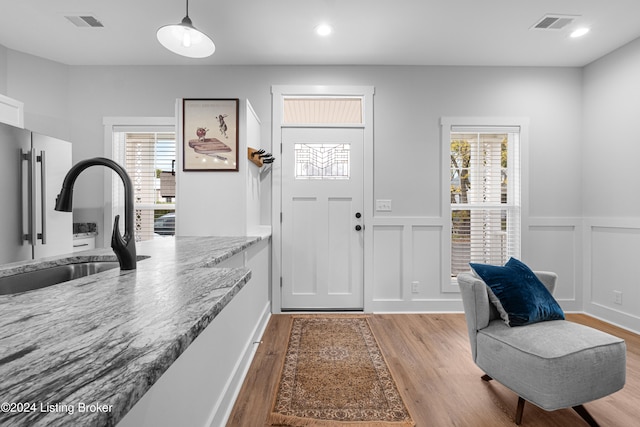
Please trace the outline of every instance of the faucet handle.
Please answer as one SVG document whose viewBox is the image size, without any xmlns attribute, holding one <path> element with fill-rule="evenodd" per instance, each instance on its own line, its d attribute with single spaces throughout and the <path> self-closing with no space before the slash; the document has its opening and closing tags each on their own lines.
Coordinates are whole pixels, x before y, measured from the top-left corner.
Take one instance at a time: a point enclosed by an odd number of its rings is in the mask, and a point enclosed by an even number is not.
<svg viewBox="0 0 640 427">
<path fill-rule="evenodd" d="M 114 220 L 111 243 L 112 241 L 112 247 L 114 247 L 114 245 L 122 246 L 126 245 L 123 237 L 120 232 L 119 225 L 120 215 L 116 215 L 114 219 Z"/>
<path fill-rule="evenodd" d="M 121 235 L 119 227 L 119 223 L 120 215 L 115 215 L 111 242 L 111 246 L 115 253 L 120 263 L 121 270 L 129 270 L 136 269 L 136 262 L 137 260 L 134 236 L 126 236 L 126 238 Z"/>
</svg>

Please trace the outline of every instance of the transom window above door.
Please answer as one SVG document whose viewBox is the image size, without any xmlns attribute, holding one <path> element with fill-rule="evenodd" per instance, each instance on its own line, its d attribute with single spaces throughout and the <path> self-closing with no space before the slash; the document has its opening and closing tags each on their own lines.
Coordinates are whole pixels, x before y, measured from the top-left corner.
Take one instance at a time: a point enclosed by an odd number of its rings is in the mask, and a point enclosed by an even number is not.
<svg viewBox="0 0 640 427">
<path fill-rule="evenodd" d="M 346 125 L 363 124 L 363 97 L 345 96 L 288 96 L 283 99 L 283 124 L 288 125 L 318 125 L 329 124 Z"/>
</svg>

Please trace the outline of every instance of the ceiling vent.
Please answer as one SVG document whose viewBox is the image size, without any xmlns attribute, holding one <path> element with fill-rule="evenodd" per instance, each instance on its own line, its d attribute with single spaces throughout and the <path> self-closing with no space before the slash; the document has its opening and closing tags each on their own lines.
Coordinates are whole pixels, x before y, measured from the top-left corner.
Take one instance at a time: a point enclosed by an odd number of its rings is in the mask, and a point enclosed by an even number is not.
<svg viewBox="0 0 640 427">
<path fill-rule="evenodd" d="M 562 29 L 573 22 L 578 16 L 576 15 L 546 15 L 536 23 L 531 29 L 544 30 L 558 30 Z"/>
<path fill-rule="evenodd" d="M 85 27 L 99 28 L 104 26 L 100 21 L 93 16 L 89 15 L 84 15 L 82 16 L 65 16 L 68 20 L 78 27 L 87 28 Z"/>
</svg>

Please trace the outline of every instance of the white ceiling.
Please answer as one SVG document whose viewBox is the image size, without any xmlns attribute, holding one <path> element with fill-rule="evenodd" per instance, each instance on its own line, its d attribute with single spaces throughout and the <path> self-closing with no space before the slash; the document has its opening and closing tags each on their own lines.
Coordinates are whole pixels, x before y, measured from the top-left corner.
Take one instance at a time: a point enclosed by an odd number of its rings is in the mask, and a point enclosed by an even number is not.
<svg viewBox="0 0 640 427">
<path fill-rule="evenodd" d="M 213 39 L 217 48 L 213 56 L 205 59 L 182 58 L 164 49 L 155 38 L 156 29 L 163 25 L 180 22 L 185 15 L 186 0 L 0 0 L 0 44 L 12 49 L 71 65 L 239 64 L 243 65 L 318 64 L 557 66 L 583 66 L 640 36 L 640 0 L 215 0 L 190 0 L 189 15 L 194 25 Z M 574 24 L 562 30 L 535 30 L 529 29 L 546 14 L 579 15 Z M 64 15 L 92 15 L 104 24 L 104 28 L 76 28 Z M 336 31 L 328 38 L 317 37 L 312 30 L 321 21 L 330 22 Z M 568 31 L 578 25 L 590 26 L 591 32 L 580 39 L 571 39 Z"/>
</svg>

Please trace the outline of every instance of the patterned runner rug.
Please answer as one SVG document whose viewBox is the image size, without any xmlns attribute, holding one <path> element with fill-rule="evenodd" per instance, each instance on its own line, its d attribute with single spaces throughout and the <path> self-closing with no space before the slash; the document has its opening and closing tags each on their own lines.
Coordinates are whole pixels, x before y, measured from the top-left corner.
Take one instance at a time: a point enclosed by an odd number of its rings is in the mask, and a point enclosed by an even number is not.
<svg viewBox="0 0 640 427">
<path fill-rule="evenodd" d="M 273 402 L 269 423 L 273 426 L 336 426 L 345 425 L 350 427 L 415 426 L 406 408 L 365 316 L 326 315 L 322 316 L 301 316 L 293 318 L 288 346 L 277 392 Z"/>
</svg>

